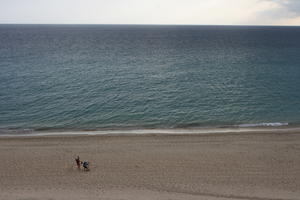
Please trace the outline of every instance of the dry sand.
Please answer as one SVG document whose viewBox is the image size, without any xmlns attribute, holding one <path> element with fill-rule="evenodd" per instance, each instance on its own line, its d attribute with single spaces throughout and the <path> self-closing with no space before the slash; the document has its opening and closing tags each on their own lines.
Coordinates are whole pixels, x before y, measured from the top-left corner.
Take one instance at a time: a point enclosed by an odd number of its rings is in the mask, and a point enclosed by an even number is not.
<svg viewBox="0 0 300 200">
<path fill-rule="evenodd" d="M 214 200 L 237 199 L 248 200 L 300 199 L 300 133 L 283 133 L 214 134 L 210 135 L 136 136 L 71 136 L 16 138 L 0 138 L 0 157 L 1 161 L 0 182 L 0 199 L 7 200 L 17 199 L 22 200 L 30 200 L 43 199 L 47 200 L 66 199 L 141 200 L 155 199 L 172 200 L 186 199 L 191 200 Z M 77 154 L 83 159 L 91 162 L 91 171 L 85 172 L 76 168 L 74 159 Z"/>
</svg>

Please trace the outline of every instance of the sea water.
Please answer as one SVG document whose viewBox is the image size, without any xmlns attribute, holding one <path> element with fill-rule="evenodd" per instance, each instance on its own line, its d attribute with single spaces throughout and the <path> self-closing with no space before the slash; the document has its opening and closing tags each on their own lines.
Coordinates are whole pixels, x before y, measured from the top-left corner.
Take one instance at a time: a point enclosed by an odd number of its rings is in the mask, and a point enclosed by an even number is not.
<svg viewBox="0 0 300 200">
<path fill-rule="evenodd" d="M 291 126 L 300 124 L 300 27 L 210 26 L 171 26 L 141 25 L 0 25 L 0 132 L 19 131 L 51 130 L 154 129 L 166 129 L 222 127 Z"/>
</svg>

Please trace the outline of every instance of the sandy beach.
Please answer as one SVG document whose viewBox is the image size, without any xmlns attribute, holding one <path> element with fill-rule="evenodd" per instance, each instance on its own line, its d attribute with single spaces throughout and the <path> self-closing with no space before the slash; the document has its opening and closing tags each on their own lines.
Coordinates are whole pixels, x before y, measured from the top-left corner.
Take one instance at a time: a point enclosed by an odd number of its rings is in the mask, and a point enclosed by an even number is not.
<svg viewBox="0 0 300 200">
<path fill-rule="evenodd" d="M 54 136 L 14 138 L 0 138 L 0 156 L 1 160 L 0 183 L 0 200 L 34 200 L 41 199 L 52 200 L 65 199 L 146 200 L 150 199 L 175 200 L 183 199 L 194 200 L 223 200 L 227 199 L 254 200 L 274 200 L 300 199 L 300 134 L 296 132 L 281 132 L 277 133 L 248 133 L 196 135 L 161 135 L 133 136 Z M 81 159 L 90 161 L 90 171 L 86 172 L 77 169 L 74 159 L 77 154 Z"/>
</svg>

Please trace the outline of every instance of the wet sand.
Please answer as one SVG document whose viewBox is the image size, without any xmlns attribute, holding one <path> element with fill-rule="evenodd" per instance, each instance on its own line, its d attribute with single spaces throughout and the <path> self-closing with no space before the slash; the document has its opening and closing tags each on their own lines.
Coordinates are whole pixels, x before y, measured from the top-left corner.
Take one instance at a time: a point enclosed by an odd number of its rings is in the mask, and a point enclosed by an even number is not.
<svg viewBox="0 0 300 200">
<path fill-rule="evenodd" d="M 250 133 L 195 135 L 167 135 L 127 136 L 54 136 L 15 138 L 0 138 L 0 157 L 1 161 L 0 180 L 0 199 L 10 200 L 63 199 L 143 200 L 157 199 L 168 200 L 172 199 L 207 200 L 239 199 L 243 200 L 300 199 L 300 133 L 294 132 L 281 132 L 277 133 Z M 86 172 L 77 169 L 74 159 L 78 154 L 81 159 L 90 161 L 90 171 Z"/>
</svg>

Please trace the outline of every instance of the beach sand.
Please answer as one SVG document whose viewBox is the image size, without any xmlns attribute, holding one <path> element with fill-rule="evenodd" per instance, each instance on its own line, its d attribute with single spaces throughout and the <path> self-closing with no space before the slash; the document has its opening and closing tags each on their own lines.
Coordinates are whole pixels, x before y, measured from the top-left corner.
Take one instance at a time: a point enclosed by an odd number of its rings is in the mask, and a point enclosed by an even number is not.
<svg viewBox="0 0 300 200">
<path fill-rule="evenodd" d="M 164 200 L 177 200 L 181 199 L 194 200 L 217 200 L 234 199 L 247 200 L 300 199 L 300 133 L 286 132 L 278 133 L 253 133 L 194 135 L 101 136 L 55 136 L 12 138 L 0 138 L 0 157 L 1 161 L 0 180 L 0 200 L 32 200 L 43 199 L 47 200 L 68 199 L 139 200 L 159 199 Z M 89 160 L 91 171 L 87 172 L 77 169 L 74 159 L 78 154 L 82 160 Z"/>
</svg>

